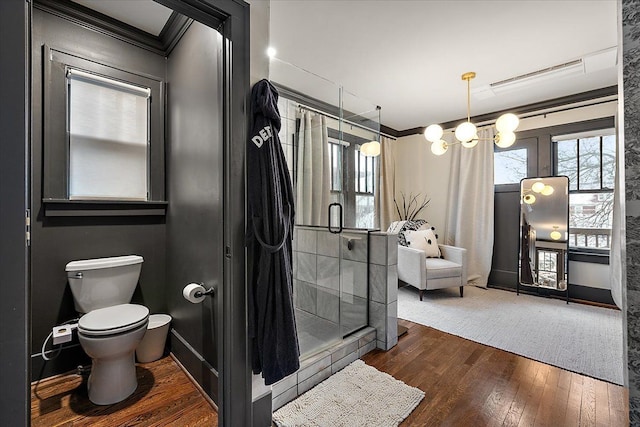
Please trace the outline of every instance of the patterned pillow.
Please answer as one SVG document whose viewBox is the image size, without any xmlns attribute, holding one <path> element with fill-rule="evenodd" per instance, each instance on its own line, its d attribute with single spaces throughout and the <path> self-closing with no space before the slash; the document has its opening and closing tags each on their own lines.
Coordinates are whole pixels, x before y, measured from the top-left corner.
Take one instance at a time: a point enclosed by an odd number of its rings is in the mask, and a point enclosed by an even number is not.
<svg viewBox="0 0 640 427">
<path fill-rule="evenodd" d="M 435 230 L 435 228 L 431 227 L 427 221 L 421 219 L 419 220 L 410 220 L 405 222 L 400 228 L 398 232 L 398 244 L 404 246 L 408 246 L 405 235 L 405 231 L 410 231 L 425 230 L 430 229 Z"/>
<path fill-rule="evenodd" d="M 408 246 L 414 249 L 423 250 L 428 258 L 439 258 L 441 255 L 437 241 L 437 236 L 431 228 L 426 230 L 422 230 L 414 231 L 408 230 L 405 234 Z"/>
</svg>

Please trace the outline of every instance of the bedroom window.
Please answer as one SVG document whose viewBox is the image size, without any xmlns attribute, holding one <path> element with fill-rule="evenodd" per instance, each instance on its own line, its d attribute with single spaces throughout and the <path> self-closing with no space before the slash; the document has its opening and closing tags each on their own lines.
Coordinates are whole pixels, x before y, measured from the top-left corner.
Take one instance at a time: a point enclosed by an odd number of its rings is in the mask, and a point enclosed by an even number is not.
<svg viewBox="0 0 640 427">
<path fill-rule="evenodd" d="M 525 147 L 518 149 L 514 149 L 494 152 L 494 185 L 519 183 L 522 179 L 527 177 L 528 151 Z"/>
<path fill-rule="evenodd" d="M 363 155 L 358 148 L 355 153 L 355 163 L 354 167 L 355 175 L 356 228 L 373 228 L 375 223 L 375 200 L 374 185 L 376 173 L 376 158 Z"/>
<path fill-rule="evenodd" d="M 556 156 L 557 174 L 569 176 L 570 182 L 570 191 L 569 224 L 570 228 L 569 245 L 573 248 L 591 250 L 608 250 L 610 245 L 613 211 L 613 196 L 616 158 L 616 138 L 614 129 L 607 129 L 598 131 L 580 134 L 567 135 L 552 137 L 556 147 Z"/>
</svg>

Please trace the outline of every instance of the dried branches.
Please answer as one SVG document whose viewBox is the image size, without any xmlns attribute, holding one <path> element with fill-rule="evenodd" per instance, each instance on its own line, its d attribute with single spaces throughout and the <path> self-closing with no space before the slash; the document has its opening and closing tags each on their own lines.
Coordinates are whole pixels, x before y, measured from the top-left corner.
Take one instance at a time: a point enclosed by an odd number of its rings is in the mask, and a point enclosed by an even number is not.
<svg viewBox="0 0 640 427">
<path fill-rule="evenodd" d="M 415 220 L 418 214 L 429 204 L 430 201 L 425 194 L 421 202 L 417 201 L 420 194 L 414 196 L 411 192 L 407 200 L 405 193 L 401 192 L 402 202 L 402 210 L 400 207 L 397 200 L 394 197 L 394 203 L 400 220 Z"/>
</svg>

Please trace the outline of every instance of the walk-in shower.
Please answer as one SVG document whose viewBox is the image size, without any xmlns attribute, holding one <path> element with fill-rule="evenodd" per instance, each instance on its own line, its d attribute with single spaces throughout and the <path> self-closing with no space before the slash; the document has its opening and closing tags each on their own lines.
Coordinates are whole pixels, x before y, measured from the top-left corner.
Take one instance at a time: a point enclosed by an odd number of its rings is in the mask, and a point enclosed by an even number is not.
<svg viewBox="0 0 640 427">
<path fill-rule="evenodd" d="M 345 337 L 369 325 L 369 273 L 370 231 L 377 228 L 376 209 L 377 201 L 378 157 L 364 155 L 360 147 L 372 141 L 380 142 L 379 108 L 351 94 L 338 85 L 278 60 L 271 62 L 271 75 L 280 92 L 279 108 L 282 119 L 280 135 L 296 197 L 296 218 L 293 243 L 294 301 L 300 350 L 303 359 L 339 342 Z"/>
</svg>

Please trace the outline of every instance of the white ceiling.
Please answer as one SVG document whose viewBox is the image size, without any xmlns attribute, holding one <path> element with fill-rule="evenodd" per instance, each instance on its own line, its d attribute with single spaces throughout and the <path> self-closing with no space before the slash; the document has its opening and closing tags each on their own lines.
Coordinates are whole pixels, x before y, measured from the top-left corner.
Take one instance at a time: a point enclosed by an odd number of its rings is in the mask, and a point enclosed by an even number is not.
<svg viewBox="0 0 640 427">
<path fill-rule="evenodd" d="M 151 0 L 71 0 L 77 3 L 119 20 L 125 23 L 138 28 L 155 36 L 159 35 L 169 17 L 173 11 Z"/>
<path fill-rule="evenodd" d="M 345 109 L 371 117 L 376 104 L 381 106 L 381 122 L 397 131 L 460 119 L 466 116 L 466 83 L 459 78 L 463 72 L 475 71 L 477 76 L 471 83 L 472 92 L 489 84 L 578 59 L 617 46 L 617 0 L 503 0 L 491 1 L 445 0 L 270 0 L 270 44 L 277 49 L 276 59 L 271 61 L 270 78 L 276 82 L 332 104 L 338 105 L 337 83 L 349 92 L 342 98 Z M 482 99 L 472 95 L 471 116 L 479 115 L 614 85 L 617 81 L 617 70 L 613 62 L 609 67 L 598 71 L 556 78 Z M 159 34 L 172 11 L 150 0 L 73 0 L 155 35 Z M 309 70 L 313 75 L 299 70 Z"/>
<path fill-rule="evenodd" d="M 471 89 L 570 61 L 617 45 L 617 4 L 615 0 L 560 1 L 556 0 L 443 1 L 289 0 L 270 0 L 270 44 L 277 49 L 276 61 L 272 60 L 270 77 L 273 81 L 334 103 L 337 99 L 336 89 L 330 84 L 284 64 L 282 60 L 337 83 L 367 102 L 369 106 L 381 105 L 382 124 L 401 130 L 459 119 L 466 116 L 466 85 L 460 76 L 468 70 L 478 74 L 471 84 Z M 483 114 L 614 85 L 617 80 L 616 66 L 599 71 L 555 79 L 481 100 L 471 97 L 471 116 Z"/>
</svg>

